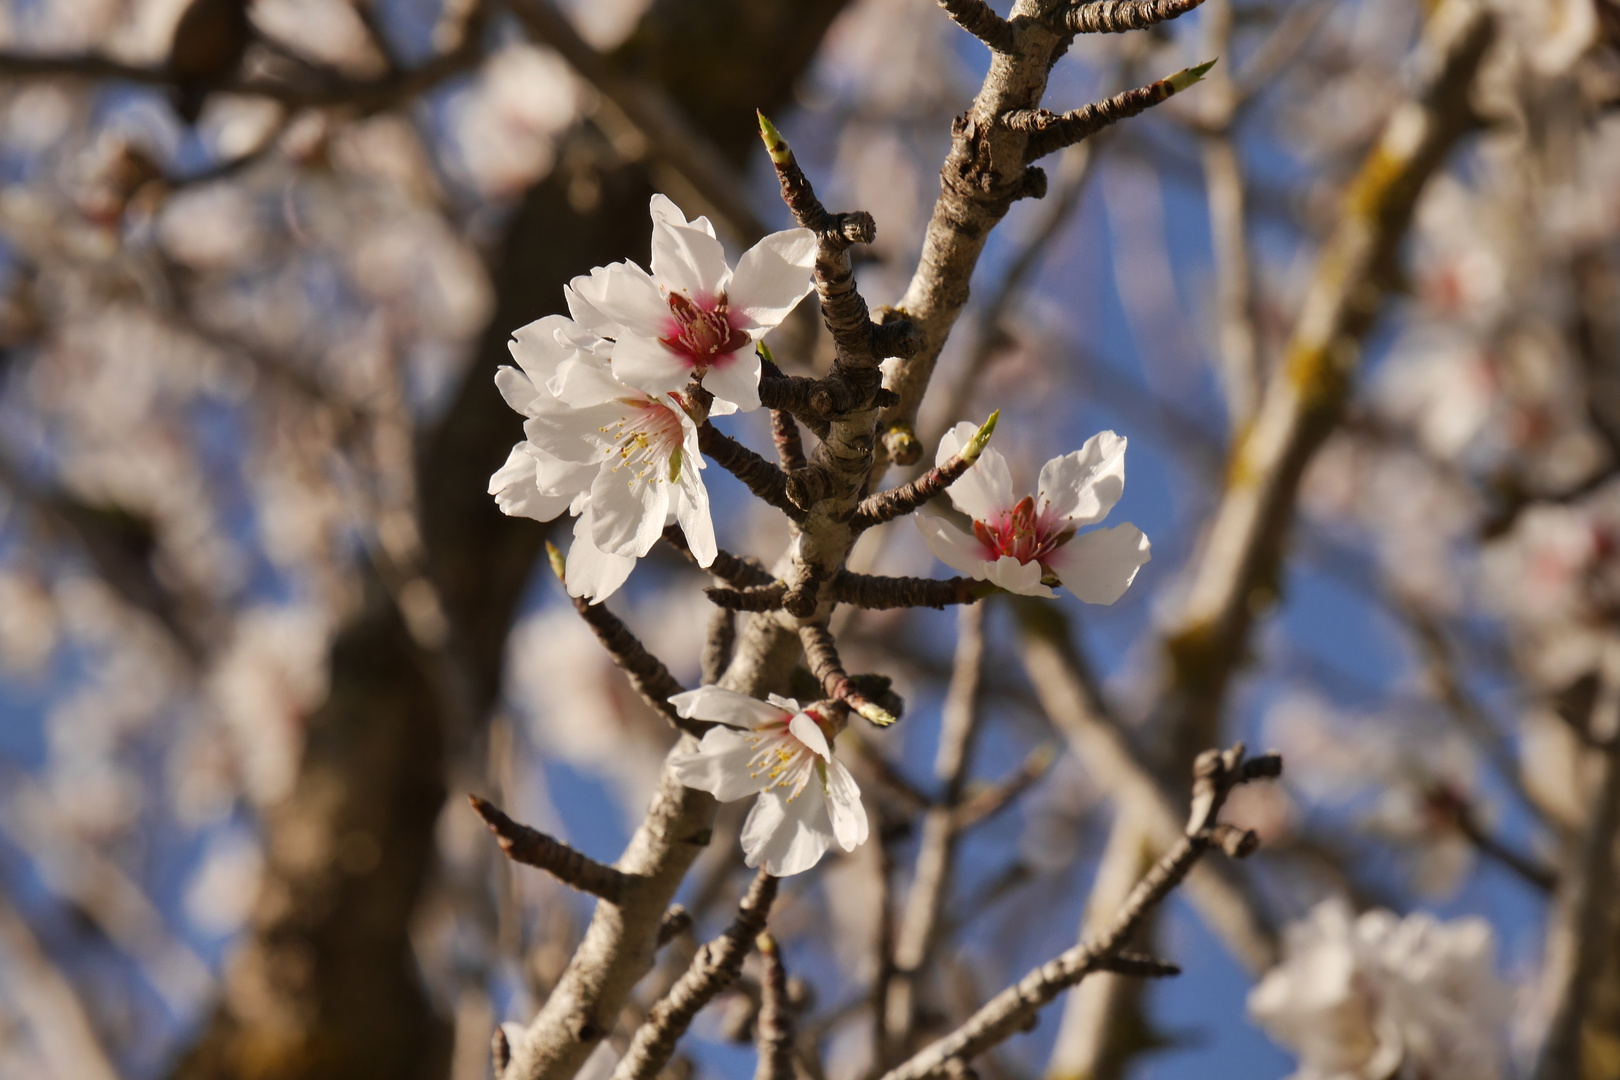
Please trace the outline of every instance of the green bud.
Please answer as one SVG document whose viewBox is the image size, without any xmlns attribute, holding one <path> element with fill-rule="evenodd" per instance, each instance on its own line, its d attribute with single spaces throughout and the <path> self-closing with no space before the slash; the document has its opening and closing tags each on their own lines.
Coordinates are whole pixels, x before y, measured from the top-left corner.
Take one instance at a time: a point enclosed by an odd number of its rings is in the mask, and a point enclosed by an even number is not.
<svg viewBox="0 0 1620 1080">
<path fill-rule="evenodd" d="M 1197 83 L 1210 71 L 1219 58 L 1182 70 L 1172 75 L 1166 80 L 1169 84 L 1173 93 L 1178 93 Z"/>
<path fill-rule="evenodd" d="M 855 710 L 862 716 L 870 722 L 879 727 L 886 727 L 893 724 L 898 720 L 895 716 L 874 703 L 866 700 Z"/>
<path fill-rule="evenodd" d="M 995 410 L 972 437 L 961 452 L 962 458 L 970 463 L 976 461 L 987 444 L 996 427 L 999 416 L 999 410 Z"/>
<path fill-rule="evenodd" d="M 772 122 L 760 111 L 756 110 L 762 139 L 773 163 L 779 166 L 785 164 L 791 159 L 792 153 L 788 145 Z"/>
<path fill-rule="evenodd" d="M 683 461 L 683 449 L 677 446 L 671 456 L 669 467 L 669 482 L 674 483 L 679 482 Z"/>
<path fill-rule="evenodd" d="M 547 556 L 552 570 L 559 581 L 565 581 L 565 568 L 566 562 L 564 554 L 549 539 L 546 543 Z"/>
</svg>

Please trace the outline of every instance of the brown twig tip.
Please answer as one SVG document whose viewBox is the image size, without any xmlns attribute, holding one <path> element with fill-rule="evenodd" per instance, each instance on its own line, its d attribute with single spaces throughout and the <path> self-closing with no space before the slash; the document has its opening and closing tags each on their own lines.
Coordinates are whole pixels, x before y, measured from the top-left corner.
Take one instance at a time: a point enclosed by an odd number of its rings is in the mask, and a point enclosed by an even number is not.
<svg viewBox="0 0 1620 1080">
<path fill-rule="evenodd" d="M 1098 969 L 1117 974 L 1146 978 L 1174 977 L 1179 975 L 1183 972 L 1179 965 L 1145 954 L 1121 952 L 1099 962 Z"/>
<path fill-rule="evenodd" d="M 761 957 L 760 986 L 760 1004 L 755 1026 L 758 1046 L 755 1080 L 793 1080 L 793 1014 L 790 1006 L 785 965 L 774 937 L 767 931 L 761 931 L 755 942 Z"/>
<path fill-rule="evenodd" d="M 692 928 L 694 922 L 693 917 L 684 906 L 677 904 L 670 907 L 661 919 L 657 939 L 657 947 L 661 947 Z"/>
<path fill-rule="evenodd" d="M 1063 114 L 1056 114 L 1043 109 L 1019 109 L 1003 114 L 1002 121 L 1009 129 L 1029 133 L 1025 156 L 1029 163 L 1083 140 L 1116 123 L 1139 114 L 1197 83 L 1217 62 L 1210 60 L 1149 84 Z"/>
<path fill-rule="evenodd" d="M 822 684 L 824 693 L 830 698 L 840 701 L 875 725 L 881 727 L 890 726 L 898 720 L 897 716 L 862 693 L 858 685 L 846 672 L 838 655 L 832 635 L 824 625 L 812 624 L 801 627 L 799 631 L 807 665 L 812 675 Z"/>
<path fill-rule="evenodd" d="M 468 795 L 469 802 L 496 837 L 502 850 L 511 860 L 544 870 L 566 885 L 614 904 L 622 903 L 631 882 L 630 877 L 617 869 L 594 860 L 556 838 L 513 820 L 494 804 L 473 794 Z"/>
<path fill-rule="evenodd" d="M 1055 13 L 1057 24 L 1069 33 L 1117 33 L 1141 29 L 1176 18 L 1199 6 L 1204 0 L 1088 0 L 1082 0 L 1062 8 Z"/>
<path fill-rule="evenodd" d="M 938 0 L 939 4 L 957 24 L 993 50 L 1005 53 L 1013 49 L 1015 36 L 1011 24 L 995 12 L 985 0 Z"/>
</svg>

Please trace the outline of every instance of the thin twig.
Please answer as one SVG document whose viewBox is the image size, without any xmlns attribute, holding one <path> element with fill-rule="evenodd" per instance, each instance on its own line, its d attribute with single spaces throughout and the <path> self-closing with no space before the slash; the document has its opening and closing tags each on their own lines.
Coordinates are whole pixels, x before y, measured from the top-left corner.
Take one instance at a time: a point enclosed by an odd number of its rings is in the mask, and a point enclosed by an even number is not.
<svg viewBox="0 0 1620 1080">
<path fill-rule="evenodd" d="M 699 1011 L 738 977 L 743 961 L 765 925 L 780 880 L 761 870 L 757 873 L 733 920 L 721 936 L 705 944 L 695 955 L 689 968 L 650 1012 L 646 1021 L 637 1029 L 626 1052 L 612 1074 L 612 1080 L 650 1080 L 669 1062 L 677 1043 Z"/>
<path fill-rule="evenodd" d="M 831 634 L 824 625 L 810 624 L 800 627 L 799 632 L 807 665 L 811 673 L 822 685 L 829 698 L 842 701 L 869 721 L 881 727 L 894 723 L 897 718 L 861 693 L 844 670 Z"/>
<path fill-rule="evenodd" d="M 1013 31 L 1011 25 L 994 11 L 985 0 L 938 0 L 939 4 L 958 25 L 995 51 L 1008 52 L 1013 46 Z"/>
<path fill-rule="evenodd" d="M 868 497 L 861 502 L 851 523 L 854 529 L 863 530 L 913 512 L 931 500 L 942 494 L 976 462 L 994 431 L 999 417 L 999 409 L 993 413 L 960 451 L 913 481 Z"/>
<path fill-rule="evenodd" d="M 705 421 L 697 430 L 700 450 L 740 481 L 759 498 L 796 520 L 802 517 L 802 511 L 788 499 L 786 484 L 787 476 L 779 467 Z"/>
<path fill-rule="evenodd" d="M 1033 162 L 1051 153 L 1079 142 L 1114 124 L 1139 114 L 1197 83 L 1216 61 L 1208 61 L 1149 84 L 1063 114 L 1055 114 L 1043 109 L 1013 111 L 1004 115 L 1003 120 L 1010 129 L 1029 133 L 1025 161 Z"/>
<path fill-rule="evenodd" d="M 708 724 L 681 717 L 668 699 L 686 690 L 662 662 L 647 649 L 627 626 L 603 604 L 592 603 L 583 597 L 571 598 L 575 608 L 645 702 L 679 730 L 701 737 Z M 564 560 L 561 552 L 548 541 L 547 550 L 551 565 L 559 580 L 564 580 Z"/>
<path fill-rule="evenodd" d="M 868 610 L 926 607 L 940 609 L 950 605 L 972 604 L 1000 590 L 990 582 L 960 576 L 948 579 L 875 576 L 842 571 L 829 584 L 828 595 L 835 600 Z"/>
<path fill-rule="evenodd" d="M 777 942 L 769 932 L 761 932 L 756 942 L 761 958 L 760 990 L 761 1002 L 755 1025 L 758 1050 L 755 1080 L 793 1080 L 794 1018 L 787 1000 L 787 976 Z"/>
<path fill-rule="evenodd" d="M 593 859 L 562 841 L 512 819 L 492 803 L 469 793 L 469 802 L 497 838 L 502 851 L 513 861 L 542 869 L 566 885 L 614 904 L 621 903 L 629 884 L 628 876 L 616 869 Z"/>
<path fill-rule="evenodd" d="M 1199 6 L 1204 0 L 1086 0 L 1066 6 L 1056 13 L 1056 20 L 1068 32 L 1078 34 L 1101 33 L 1117 33 L 1147 28 L 1155 24 L 1177 18 Z"/>
<path fill-rule="evenodd" d="M 1114 963 L 1136 926 L 1167 897 L 1211 847 L 1219 847 L 1234 858 L 1251 854 L 1256 842 L 1253 834 L 1222 825 L 1216 819 L 1228 795 L 1237 785 L 1280 774 L 1281 758 L 1268 754 L 1245 762 L 1241 743 L 1224 752 L 1211 750 L 1201 754 L 1195 766 L 1192 810 L 1183 836 L 1140 880 L 1105 932 L 1043 964 L 993 998 L 960 1027 L 885 1075 L 882 1080 L 924 1080 L 951 1075 L 951 1061 L 965 1063 L 1029 1025 L 1042 1007 L 1089 974 Z"/>
</svg>

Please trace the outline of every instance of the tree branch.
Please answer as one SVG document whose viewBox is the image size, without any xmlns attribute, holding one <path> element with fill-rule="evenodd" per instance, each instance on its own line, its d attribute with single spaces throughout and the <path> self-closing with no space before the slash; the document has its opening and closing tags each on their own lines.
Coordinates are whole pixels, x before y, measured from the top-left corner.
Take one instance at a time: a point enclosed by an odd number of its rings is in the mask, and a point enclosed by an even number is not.
<svg viewBox="0 0 1620 1080">
<path fill-rule="evenodd" d="M 787 475 L 778 467 L 731 437 L 723 434 L 706 421 L 698 429 L 700 450 L 743 483 L 756 496 L 795 520 L 801 519 L 803 511 L 789 500 L 787 492 Z"/>
<path fill-rule="evenodd" d="M 1001 591 L 994 584 L 965 577 L 938 579 L 875 576 L 841 571 L 829 584 L 828 596 L 834 600 L 869 610 L 924 607 L 941 609 L 948 605 L 970 604 Z"/>
<path fill-rule="evenodd" d="M 668 1063 L 676 1044 L 698 1012 L 738 977 L 744 959 L 764 927 L 780 880 L 761 870 L 757 873 L 738 910 L 737 916 L 720 937 L 703 945 L 688 969 L 651 1011 L 646 1021 L 637 1029 L 628 1048 L 612 1074 L 612 1080 L 651 1080 Z"/>
<path fill-rule="evenodd" d="M 1216 62 L 1211 60 L 1143 86 L 1062 114 L 1055 114 L 1043 109 L 1009 111 L 1002 119 L 1009 128 L 1029 134 L 1025 152 L 1026 161 L 1033 162 L 1051 153 L 1079 142 L 1114 124 L 1139 114 L 1199 82 Z"/>
<path fill-rule="evenodd" d="M 1124 944 L 1138 924 L 1166 898 L 1211 847 L 1219 847 L 1234 857 L 1244 857 L 1253 851 L 1256 841 L 1252 833 L 1219 824 L 1217 817 L 1228 795 L 1237 785 L 1281 774 L 1281 758 L 1268 754 L 1245 762 L 1242 743 L 1227 751 L 1206 750 L 1195 764 L 1192 808 L 1184 834 L 1142 878 L 1103 933 L 1047 962 L 998 994 L 957 1029 L 883 1076 L 882 1080 L 924 1080 L 951 1075 L 953 1061 L 964 1064 L 1031 1024 L 1042 1007 L 1093 972 L 1119 967 Z"/>
<path fill-rule="evenodd" d="M 1174 19 L 1198 7 L 1204 0 L 1091 0 L 1067 5 L 1055 14 L 1055 18 L 1066 31 L 1073 34 L 1116 33 L 1147 28 L 1158 23 Z"/>
<path fill-rule="evenodd" d="M 995 51 L 1005 53 L 1012 50 L 1014 43 L 1014 33 L 1011 24 L 1000 16 L 983 0 L 938 0 L 939 4 L 957 24 Z"/>
<path fill-rule="evenodd" d="M 515 821 L 492 803 L 469 793 L 469 802 L 497 838 L 502 851 L 514 861 L 543 870 L 568 886 L 614 904 L 621 902 L 629 885 L 628 877 L 617 869 L 597 861 L 550 835 Z"/>
<path fill-rule="evenodd" d="M 851 525 L 859 531 L 910 513 L 944 492 L 975 463 L 994 431 L 999 417 L 998 410 L 993 412 L 961 451 L 915 480 L 868 497 L 858 505 Z"/>
<path fill-rule="evenodd" d="M 755 1080 L 794 1080 L 792 1056 L 794 1051 L 794 1018 L 787 1000 L 787 976 L 776 940 L 767 932 L 761 932 L 756 941 L 762 961 L 760 979 L 761 1001 L 756 1023 L 758 1051 Z"/>
</svg>

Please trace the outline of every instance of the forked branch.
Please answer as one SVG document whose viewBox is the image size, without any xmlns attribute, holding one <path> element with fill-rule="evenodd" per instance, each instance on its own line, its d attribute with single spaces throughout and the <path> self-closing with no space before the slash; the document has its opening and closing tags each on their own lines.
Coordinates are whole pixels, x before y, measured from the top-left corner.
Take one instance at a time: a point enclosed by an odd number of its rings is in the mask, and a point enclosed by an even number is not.
<svg viewBox="0 0 1620 1080">
<path fill-rule="evenodd" d="M 1235 858 L 1251 854 L 1257 843 L 1253 833 L 1220 823 L 1217 818 L 1230 792 L 1243 783 L 1280 776 L 1282 759 L 1273 753 L 1245 761 L 1242 743 L 1225 752 L 1207 750 L 1196 760 L 1190 815 L 1184 834 L 1140 880 L 1105 931 L 1035 969 L 997 995 L 951 1034 L 947 1035 L 886 1074 L 881 1080 L 926 1080 L 943 1077 L 1032 1023 L 1041 1008 L 1091 973 L 1106 970 L 1156 976 L 1171 974 L 1174 965 L 1124 952 L 1124 946 L 1143 919 L 1159 906 L 1210 848 L 1219 847 Z"/>
</svg>

